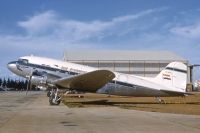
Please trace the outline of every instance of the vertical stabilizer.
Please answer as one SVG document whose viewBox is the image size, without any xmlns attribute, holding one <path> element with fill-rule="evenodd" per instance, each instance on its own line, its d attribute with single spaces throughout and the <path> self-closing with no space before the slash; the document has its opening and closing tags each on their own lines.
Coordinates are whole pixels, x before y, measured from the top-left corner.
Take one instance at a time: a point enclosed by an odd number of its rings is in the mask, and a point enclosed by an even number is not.
<svg viewBox="0 0 200 133">
<path fill-rule="evenodd" d="M 165 67 L 165 69 L 160 72 L 155 78 L 156 81 L 161 83 L 162 84 L 166 86 L 171 86 L 176 89 L 172 91 L 180 91 L 184 92 L 186 91 L 187 77 L 187 67 L 184 63 L 180 62 L 173 62 L 169 64 Z"/>
</svg>

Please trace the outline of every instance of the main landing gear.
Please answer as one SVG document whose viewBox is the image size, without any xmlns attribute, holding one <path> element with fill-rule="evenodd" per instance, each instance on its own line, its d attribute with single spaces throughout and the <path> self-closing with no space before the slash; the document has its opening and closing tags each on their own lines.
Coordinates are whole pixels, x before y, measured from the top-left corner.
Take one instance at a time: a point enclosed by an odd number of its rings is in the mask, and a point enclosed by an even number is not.
<svg viewBox="0 0 200 133">
<path fill-rule="evenodd" d="M 61 98 L 58 94 L 58 88 L 52 88 L 52 90 L 47 92 L 47 96 L 49 97 L 49 101 L 50 105 L 59 105 L 61 101 Z"/>
</svg>

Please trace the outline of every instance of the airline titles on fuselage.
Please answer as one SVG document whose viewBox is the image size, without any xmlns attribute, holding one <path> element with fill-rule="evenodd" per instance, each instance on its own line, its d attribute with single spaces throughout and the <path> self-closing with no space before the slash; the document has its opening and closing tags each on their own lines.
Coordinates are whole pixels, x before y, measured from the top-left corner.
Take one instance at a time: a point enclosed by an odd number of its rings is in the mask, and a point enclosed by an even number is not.
<svg viewBox="0 0 200 133">
<path fill-rule="evenodd" d="M 78 70 L 79 69 L 70 68 L 62 66 L 61 69 L 67 71 L 79 74 L 86 73 L 86 71 Z"/>
</svg>

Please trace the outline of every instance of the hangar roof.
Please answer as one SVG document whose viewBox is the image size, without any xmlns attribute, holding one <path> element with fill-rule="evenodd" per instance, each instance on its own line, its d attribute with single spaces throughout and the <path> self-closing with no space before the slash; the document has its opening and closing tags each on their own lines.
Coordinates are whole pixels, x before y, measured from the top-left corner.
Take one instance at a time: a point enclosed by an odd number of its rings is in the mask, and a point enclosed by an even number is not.
<svg viewBox="0 0 200 133">
<path fill-rule="evenodd" d="M 70 60 L 108 60 L 152 60 L 173 61 L 182 61 L 186 62 L 187 60 L 179 56 L 172 52 L 166 51 L 140 51 L 122 50 L 81 50 L 70 50 L 72 51 L 67 50 L 64 54 L 64 59 L 69 61 Z"/>
</svg>

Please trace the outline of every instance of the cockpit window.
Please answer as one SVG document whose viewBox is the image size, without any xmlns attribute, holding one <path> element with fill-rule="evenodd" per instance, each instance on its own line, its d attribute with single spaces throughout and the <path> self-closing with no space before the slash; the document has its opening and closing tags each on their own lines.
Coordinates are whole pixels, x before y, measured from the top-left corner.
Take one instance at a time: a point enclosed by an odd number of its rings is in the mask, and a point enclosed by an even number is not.
<svg viewBox="0 0 200 133">
<path fill-rule="evenodd" d="M 26 59 L 20 59 L 19 58 L 18 63 L 23 64 L 28 64 L 28 60 Z"/>
</svg>

